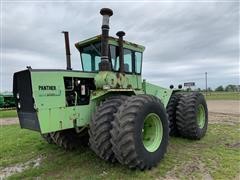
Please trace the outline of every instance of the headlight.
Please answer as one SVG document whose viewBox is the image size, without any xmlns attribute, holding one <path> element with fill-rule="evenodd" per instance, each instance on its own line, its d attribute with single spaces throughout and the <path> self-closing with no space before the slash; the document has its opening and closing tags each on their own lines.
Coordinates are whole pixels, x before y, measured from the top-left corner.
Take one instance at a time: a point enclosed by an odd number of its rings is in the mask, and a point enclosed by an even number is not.
<svg viewBox="0 0 240 180">
<path fill-rule="evenodd" d="M 20 110 L 21 106 L 20 102 L 18 102 L 17 106 Z"/>
</svg>

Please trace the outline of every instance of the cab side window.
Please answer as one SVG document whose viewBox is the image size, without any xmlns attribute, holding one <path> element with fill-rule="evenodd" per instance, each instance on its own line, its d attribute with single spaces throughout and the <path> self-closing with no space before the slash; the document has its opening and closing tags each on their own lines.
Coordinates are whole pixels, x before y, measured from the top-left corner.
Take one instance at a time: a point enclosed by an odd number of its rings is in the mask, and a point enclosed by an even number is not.
<svg viewBox="0 0 240 180">
<path fill-rule="evenodd" d="M 119 71 L 119 66 L 120 68 L 119 62 L 120 64 L 119 60 L 118 49 L 116 46 L 110 45 L 110 53 L 111 57 L 112 67 L 113 71 Z"/>
<path fill-rule="evenodd" d="M 142 53 L 138 52 L 135 52 L 135 73 L 140 74 L 141 74 L 142 62 Z"/>
<path fill-rule="evenodd" d="M 94 72 L 99 70 L 99 63 L 101 62 L 100 45 L 102 44 L 98 43 L 94 43 L 96 44 L 91 44 L 84 47 L 80 49 L 81 53 L 80 52 L 81 56 L 82 64 L 83 71 L 87 71 L 89 72 L 93 71 Z"/>
<path fill-rule="evenodd" d="M 133 71 L 132 64 L 132 51 L 128 49 L 124 49 L 124 71 L 127 73 L 132 73 L 133 72 L 132 69 Z"/>
<path fill-rule="evenodd" d="M 87 53 L 82 53 L 81 56 L 83 66 L 83 70 L 86 71 L 92 71 L 91 59 L 91 55 Z"/>
<path fill-rule="evenodd" d="M 123 51 L 124 61 L 124 72 L 127 73 L 141 74 L 142 66 L 142 53 L 140 52 L 129 50 L 131 49 L 125 49 L 124 47 Z M 112 66 L 112 70 L 118 72 L 120 69 L 119 50 L 118 47 L 113 45 L 110 45 L 110 54 Z"/>
</svg>

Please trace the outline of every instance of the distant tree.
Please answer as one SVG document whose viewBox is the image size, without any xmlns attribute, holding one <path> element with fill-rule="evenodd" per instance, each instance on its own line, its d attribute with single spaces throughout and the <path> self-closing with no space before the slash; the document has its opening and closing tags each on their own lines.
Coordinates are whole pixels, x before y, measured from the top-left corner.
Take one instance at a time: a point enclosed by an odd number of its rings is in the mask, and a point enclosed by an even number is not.
<svg viewBox="0 0 240 180">
<path fill-rule="evenodd" d="M 218 86 L 215 90 L 216 91 L 224 91 L 224 87 L 221 85 L 222 86 Z"/>
<path fill-rule="evenodd" d="M 197 91 L 200 92 L 201 92 L 201 88 L 197 88 Z"/>
<path fill-rule="evenodd" d="M 238 91 L 238 87 L 236 85 L 232 85 L 230 84 L 225 87 L 225 91 L 232 92 Z"/>
<path fill-rule="evenodd" d="M 212 90 L 209 86 L 207 90 L 208 92 L 212 92 Z"/>
<path fill-rule="evenodd" d="M 237 91 L 240 92 L 240 85 L 237 85 Z"/>
<path fill-rule="evenodd" d="M 185 90 L 189 92 L 193 90 L 189 87 Z"/>
</svg>

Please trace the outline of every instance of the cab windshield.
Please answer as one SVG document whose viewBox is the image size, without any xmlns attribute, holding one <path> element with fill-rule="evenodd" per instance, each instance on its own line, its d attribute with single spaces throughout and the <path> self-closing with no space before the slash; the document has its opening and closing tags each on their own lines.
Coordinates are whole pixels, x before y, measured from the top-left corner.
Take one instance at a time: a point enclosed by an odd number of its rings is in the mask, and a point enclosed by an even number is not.
<svg viewBox="0 0 240 180">
<path fill-rule="evenodd" d="M 92 72 L 100 71 L 99 70 L 99 64 L 101 61 L 101 44 L 102 43 L 98 42 L 86 46 L 81 48 L 80 52 L 81 54 L 81 58 L 83 71 Z M 141 74 L 142 57 L 142 53 L 141 52 L 133 51 L 128 49 L 124 49 L 124 69 L 125 73 L 128 73 Z M 119 70 L 119 52 L 118 47 L 113 45 L 109 45 L 109 59 L 111 63 L 112 70 L 116 72 L 120 71 Z"/>
</svg>

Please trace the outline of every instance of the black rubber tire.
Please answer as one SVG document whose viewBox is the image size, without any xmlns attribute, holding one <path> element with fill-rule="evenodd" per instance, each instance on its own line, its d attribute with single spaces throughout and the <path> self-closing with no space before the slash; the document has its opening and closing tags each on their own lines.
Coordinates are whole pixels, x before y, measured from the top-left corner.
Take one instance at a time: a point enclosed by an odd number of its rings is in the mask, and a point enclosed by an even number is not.
<svg viewBox="0 0 240 180">
<path fill-rule="evenodd" d="M 169 133 L 167 114 L 163 104 L 161 103 L 159 99 L 153 96 L 149 95 L 136 95 L 128 98 L 119 109 L 115 116 L 113 123 L 112 121 L 113 127 L 111 131 L 112 138 L 111 140 L 112 146 L 115 156 L 120 163 L 126 165 L 131 168 L 143 170 L 150 169 L 155 166 L 163 157 L 166 152 L 168 143 Z M 152 152 L 147 151 L 143 144 L 142 139 L 142 131 L 145 117 L 150 113 L 156 113 L 160 118 L 162 123 L 163 129 L 163 136 L 160 145 L 156 151 Z"/>
<path fill-rule="evenodd" d="M 75 149 L 81 145 L 82 143 L 81 138 L 80 138 L 78 133 L 76 133 L 75 129 L 66 129 L 68 130 L 64 130 L 51 133 L 51 137 L 56 145 L 66 150 L 71 150 Z"/>
<path fill-rule="evenodd" d="M 112 127 L 111 121 L 112 122 L 114 118 L 114 113 L 116 113 L 121 104 L 126 100 L 128 96 L 120 95 L 115 95 L 117 96 L 112 96 L 108 98 L 101 104 L 97 107 L 96 111 L 92 117 L 91 122 L 90 120 L 89 137 L 89 141 L 90 147 L 99 157 L 103 159 L 111 162 L 115 162 L 116 160 L 114 154 L 112 150 L 112 145 L 110 141 L 111 137 L 110 131 Z"/>
<path fill-rule="evenodd" d="M 80 141 L 80 146 L 85 146 L 83 147 L 89 146 L 89 139 L 88 128 L 85 128 L 79 135 L 78 133 L 78 137 Z"/>
<path fill-rule="evenodd" d="M 169 135 L 172 136 L 178 137 L 180 135 L 177 128 L 176 119 L 176 112 L 177 106 L 179 102 L 180 98 L 183 95 L 179 93 L 177 93 L 172 95 L 169 101 L 166 109 L 167 109 L 168 118 L 169 122 L 169 129 L 170 127 Z"/>
<path fill-rule="evenodd" d="M 179 103 L 177 107 L 177 110 L 176 115 L 177 113 L 176 121 L 178 130 L 181 136 L 185 138 L 197 140 L 201 139 L 206 133 L 208 124 L 208 111 L 206 102 L 204 97 L 201 93 L 197 92 L 192 92 L 194 93 L 189 93 L 185 94 L 180 98 Z M 203 105 L 205 113 L 205 123 L 202 129 L 199 127 L 197 121 L 197 109 L 200 104 Z"/>
<path fill-rule="evenodd" d="M 50 144 L 54 144 L 54 142 L 51 136 L 51 133 L 47 133 L 45 134 L 41 134 L 42 138 L 48 143 Z"/>
</svg>

